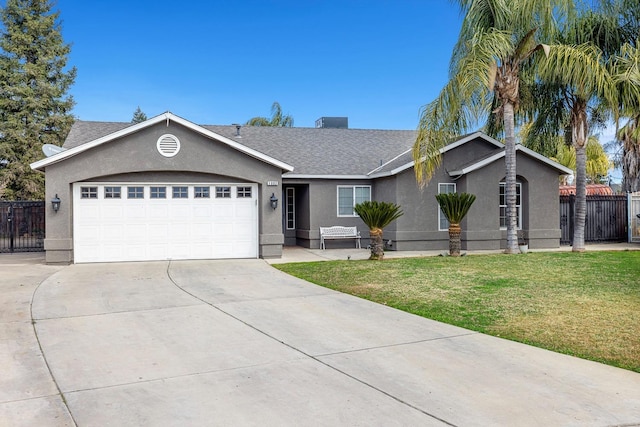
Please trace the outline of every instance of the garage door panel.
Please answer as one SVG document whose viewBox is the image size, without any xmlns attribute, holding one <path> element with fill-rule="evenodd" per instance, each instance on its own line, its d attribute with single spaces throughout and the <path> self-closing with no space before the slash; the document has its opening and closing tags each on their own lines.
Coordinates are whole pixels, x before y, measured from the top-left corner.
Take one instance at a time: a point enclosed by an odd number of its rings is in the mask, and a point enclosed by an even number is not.
<svg viewBox="0 0 640 427">
<path fill-rule="evenodd" d="M 145 241 L 147 234 L 147 228 L 146 224 L 136 223 L 130 223 L 125 225 L 125 235 L 122 237 L 127 241 Z"/>
<path fill-rule="evenodd" d="M 150 199 L 150 187 L 159 184 L 119 184 L 124 186 L 144 186 L 144 198 L 129 200 L 123 192 L 123 199 L 103 199 L 105 184 L 82 183 L 74 185 L 74 248 L 76 262 L 129 261 L 176 259 L 253 258 L 257 256 L 257 205 L 254 198 L 236 198 L 236 189 L 232 188 L 232 198 L 193 198 L 193 186 L 202 184 L 191 184 L 189 190 L 189 198 L 172 199 L 171 191 L 167 190 L 168 199 Z M 98 187 L 98 199 L 80 199 L 80 186 L 89 185 Z M 251 194 L 257 194 L 257 188 L 254 183 Z M 215 184 L 203 184 L 214 188 Z M 165 184 L 169 189 L 171 184 Z"/>
</svg>

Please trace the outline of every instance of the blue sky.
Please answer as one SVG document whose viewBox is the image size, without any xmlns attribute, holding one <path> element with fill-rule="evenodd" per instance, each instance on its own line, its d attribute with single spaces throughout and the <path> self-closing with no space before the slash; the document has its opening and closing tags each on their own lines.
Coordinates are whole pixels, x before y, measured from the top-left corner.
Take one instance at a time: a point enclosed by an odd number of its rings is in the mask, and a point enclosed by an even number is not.
<svg viewBox="0 0 640 427">
<path fill-rule="evenodd" d="M 416 129 L 420 107 L 433 99 L 446 81 L 450 55 L 458 34 L 461 18 L 457 7 L 446 0 L 359 1 L 343 0 L 187 1 L 183 2 L 149 1 L 58 0 L 56 9 L 60 11 L 64 41 L 73 45 L 68 63 L 77 67 L 78 75 L 71 92 L 77 102 L 73 113 L 82 120 L 129 121 L 138 105 L 150 117 L 168 110 L 198 124 L 220 124 L 243 123 L 253 116 L 270 116 L 270 107 L 275 100 L 294 118 L 296 126 L 313 127 L 316 119 L 322 116 L 348 116 L 350 128 Z"/>
<path fill-rule="evenodd" d="M 461 16 L 457 7 L 448 0 L 229 0 L 195 0 L 180 2 L 137 0 L 57 0 L 55 8 L 60 12 L 64 41 L 73 45 L 68 64 L 77 67 L 78 75 L 71 90 L 76 102 L 73 114 L 81 120 L 129 122 L 138 105 L 150 118 L 168 110 L 198 124 L 222 124 L 243 123 L 255 116 L 269 116 L 272 103 L 278 100 L 285 113 L 292 115 L 297 127 L 313 127 L 316 119 L 325 116 L 348 116 L 350 128 L 390 129 L 416 129 L 420 107 L 434 99 L 447 80 L 449 60 L 460 28 Z M 613 138 L 613 128 L 602 132 L 600 140 L 603 144 Z"/>
</svg>

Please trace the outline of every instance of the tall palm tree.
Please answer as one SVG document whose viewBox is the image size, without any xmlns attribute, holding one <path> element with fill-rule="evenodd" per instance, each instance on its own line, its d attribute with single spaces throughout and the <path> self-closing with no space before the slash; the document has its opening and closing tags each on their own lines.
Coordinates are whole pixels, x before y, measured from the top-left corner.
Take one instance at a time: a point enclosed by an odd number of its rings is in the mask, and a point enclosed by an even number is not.
<svg viewBox="0 0 640 427">
<path fill-rule="evenodd" d="M 442 193 L 435 196 L 443 213 L 449 222 L 449 252 L 451 256 L 459 256 L 461 249 L 461 229 L 460 224 L 468 212 L 476 198 L 476 195 L 465 193 Z"/>
<path fill-rule="evenodd" d="M 616 135 L 622 146 L 622 156 L 621 160 L 623 175 L 623 191 L 628 192 L 640 191 L 640 51 L 638 47 L 640 40 L 635 42 L 635 47 L 630 44 L 625 44 L 618 55 L 613 59 L 613 75 L 621 108 L 621 115 L 629 121 L 618 131 Z"/>
<path fill-rule="evenodd" d="M 384 256 L 383 229 L 393 221 L 404 214 L 398 204 L 388 202 L 366 201 L 355 205 L 354 210 L 368 227 L 370 231 L 370 246 L 371 254 L 369 259 L 374 260 L 382 260 Z"/>
<path fill-rule="evenodd" d="M 616 114 L 617 104 L 617 96 L 612 75 L 607 66 L 607 61 L 624 42 L 629 35 L 620 18 L 621 3 L 615 0 L 602 0 L 599 5 L 594 3 L 593 8 L 580 10 L 579 14 L 567 21 L 563 31 L 559 36 L 556 44 L 550 46 L 549 54 L 538 62 L 536 69 L 539 80 L 537 96 L 531 109 L 535 111 L 536 117 L 532 134 L 539 138 L 549 138 L 564 132 L 566 142 L 575 148 L 576 156 L 576 180 L 575 220 L 572 251 L 581 252 L 585 250 L 586 193 L 587 175 L 587 143 L 590 132 L 590 125 L 594 123 L 603 123 L 609 109 Z"/>
<path fill-rule="evenodd" d="M 507 232 L 507 244 L 506 253 L 518 253 L 516 195 L 516 170 L 515 121 L 520 99 L 520 85 L 521 69 L 537 51 L 547 51 L 547 47 L 536 40 L 537 34 L 545 38 L 552 37 L 557 30 L 556 23 L 561 22 L 574 10 L 574 1 L 568 0 L 457 0 L 464 14 L 463 22 L 458 41 L 454 49 L 450 66 L 450 79 L 436 99 L 422 109 L 418 127 L 418 134 L 413 150 L 416 179 L 422 185 L 427 184 L 441 161 L 440 149 L 455 136 L 469 131 L 480 122 L 495 114 L 497 118 L 501 118 L 505 144 L 505 164 Z"/>
<path fill-rule="evenodd" d="M 271 118 L 261 117 L 260 116 L 249 119 L 246 123 L 246 125 L 251 126 L 258 126 L 281 127 L 293 127 L 294 121 L 293 117 L 288 114 L 283 114 L 280 104 L 277 101 L 272 104 L 271 111 Z"/>
</svg>

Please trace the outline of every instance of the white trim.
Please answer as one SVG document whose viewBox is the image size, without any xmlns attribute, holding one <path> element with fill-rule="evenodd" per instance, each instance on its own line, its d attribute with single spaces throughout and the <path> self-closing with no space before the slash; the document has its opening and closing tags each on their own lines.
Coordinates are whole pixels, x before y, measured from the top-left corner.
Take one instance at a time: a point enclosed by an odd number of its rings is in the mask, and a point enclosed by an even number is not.
<svg viewBox="0 0 640 427">
<path fill-rule="evenodd" d="M 468 166 L 462 169 L 453 171 L 449 171 L 448 174 L 453 177 L 457 177 L 471 172 L 477 170 L 502 158 L 505 156 L 504 150 L 478 162 Z"/>
<path fill-rule="evenodd" d="M 541 162 L 546 164 L 565 174 L 573 174 L 572 170 L 528 148 L 518 144 L 516 147 L 516 152 L 521 151 L 525 154 L 530 156 Z M 492 156 L 486 158 L 476 163 L 470 165 L 462 169 L 453 171 L 449 171 L 449 175 L 453 177 L 457 177 L 479 169 L 491 163 L 504 157 L 506 152 L 503 149 L 502 151 Z"/>
<path fill-rule="evenodd" d="M 443 147 L 439 151 L 440 155 L 478 138 L 480 138 L 501 149 L 504 149 L 504 144 L 489 136 L 479 131 L 465 136 Z M 369 173 L 371 178 L 377 178 L 391 176 L 395 175 L 413 167 L 416 162 L 412 161 L 387 172 L 376 173 L 374 172 L 382 167 L 382 166 Z M 394 160 L 402 155 L 407 153 L 407 150 L 397 157 Z"/>
<path fill-rule="evenodd" d="M 42 170 L 46 167 L 108 142 L 131 134 L 143 129 L 165 121 L 168 123 L 172 121 L 209 138 L 217 140 L 237 150 L 260 160 L 278 167 L 286 171 L 293 171 L 294 167 L 236 142 L 193 123 L 169 112 L 167 112 L 143 122 L 133 125 L 121 130 L 54 155 L 31 164 L 31 168 L 35 170 Z"/>
<path fill-rule="evenodd" d="M 296 230 L 295 204 L 295 187 L 285 187 L 285 230 Z M 289 211 L 289 191 L 293 192 L 291 195 L 292 203 L 292 212 Z M 292 218 L 293 226 L 289 228 L 289 213 L 292 213 Z"/>
<path fill-rule="evenodd" d="M 412 149 L 408 149 L 395 157 L 388 161 L 371 171 L 367 173 L 368 176 L 373 174 L 377 171 L 383 168 L 387 165 L 391 163 L 404 155 L 412 151 Z"/>
<path fill-rule="evenodd" d="M 354 210 L 351 215 L 340 214 L 340 197 L 339 199 L 340 188 L 352 188 L 352 208 L 355 208 L 356 202 L 355 188 L 369 188 L 369 202 L 372 198 L 371 185 L 336 185 L 336 211 L 337 217 L 358 217 Z"/>
<path fill-rule="evenodd" d="M 522 182 L 516 182 L 516 201 L 519 187 L 520 200 L 520 204 L 516 204 L 518 215 L 518 221 L 516 229 L 521 231 L 522 227 L 523 199 L 522 186 Z M 506 201 L 506 182 L 502 181 L 499 184 L 499 198 L 500 196 L 500 190 L 503 186 L 505 189 L 505 203 Z M 504 207 L 506 213 L 506 205 L 501 205 L 499 200 L 499 210 Z M 500 230 L 507 230 L 507 226 L 499 226 Z M 500 211 L 499 214 L 499 223 L 500 221 Z"/>
<path fill-rule="evenodd" d="M 440 226 L 442 222 L 443 213 L 441 209 L 442 208 L 438 208 L 438 230 L 441 231 L 448 231 L 449 227 L 443 229 Z M 438 183 L 438 194 L 443 194 L 440 189 L 442 184 L 443 185 L 453 185 L 454 189 L 453 193 L 457 193 L 457 187 L 456 183 Z M 448 219 L 447 222 L 448 224 Z"/>
<path fill-rule="evenodd" d="M 371 177 L 364 175 L 322 175 L 300 174 L 296 174 L 286 173 L 282 175 L 282 179 L 331 179 L 331 180 L 335 179 L 350 180 L 348 179 L 361 180 L 371 180 Z"/>
<path fill-rule="evenodd" d="M 563 172 L 568 175 L 573 174 L 573 170 L 562 165 L 536 152 L 524 146 L 518 144 L 516 147 L 516 151 L 521 151 L 526 154 L 537 159 L 542 162 Z"/>
</svg>

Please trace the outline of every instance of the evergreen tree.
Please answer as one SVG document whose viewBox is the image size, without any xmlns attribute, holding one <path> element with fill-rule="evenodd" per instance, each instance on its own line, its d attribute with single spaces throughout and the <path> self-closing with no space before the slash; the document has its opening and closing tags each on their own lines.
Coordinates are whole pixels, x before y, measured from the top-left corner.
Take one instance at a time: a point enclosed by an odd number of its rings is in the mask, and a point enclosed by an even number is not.
<svg viewBox="0 0 640 427">
<path fill-rule="evenodd" d="M 139 106 L 138 106 L 134 113 L 132 118 L 131 123 L 135 124 L 143 122 L 147 120 L 148 119 L 146 115 L 141 109 Z"/>
<path fill-rule="evenodd" d="M 44 199 L 44 175 L 32 170 L 29 165 L 43 157 L 42 144 L 62 144 L 74 120 L 71 113 L 74 103 L 73 98 L 67 93 L 76 76 L 76 68 L 67 69 L 67 58 L 71 47 L 62 40 L 59 12 L 52 11 L 52 5 L 49 0 L 7 0 L 5 7 L 0 10 L 1 29 L 0 36 L 0 197 L 8 199 Z"/>
</svg>

